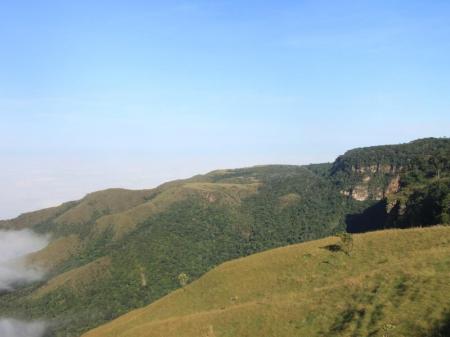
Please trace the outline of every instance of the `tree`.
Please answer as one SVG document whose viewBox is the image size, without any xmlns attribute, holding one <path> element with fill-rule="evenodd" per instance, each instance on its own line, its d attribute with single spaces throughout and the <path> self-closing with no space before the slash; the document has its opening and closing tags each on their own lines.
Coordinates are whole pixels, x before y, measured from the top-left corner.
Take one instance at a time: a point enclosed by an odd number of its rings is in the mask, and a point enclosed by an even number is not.
<svg viewBox="0 0 450 337">
<path fill-rule="evenodd" d="M 184 288 L 189 282 L 190 278 L 189 277 L 186 273 L 183 272 L 179 274 L 178 277 L 177 276 L 180 286 Z"/>
<path fill-rule="evenodd" d="M 447 224 L 450 220 L 450 181 L 447 177 L 442 179 L 431 184 L 422 189 L 416 190 L 409 198 L 406 205 L 406 219 L 410 226 L 428 226 L 438 224 Z"/>
<path fill-rule="evenodd" d="M 353 248 L 353 238 L 351 234 L 346 232 L 343 232 L 336 235 L 336 236 L 340 238 L 340 247 L 343 252 L 347 255 L 349 255 Z"/>
</svg>

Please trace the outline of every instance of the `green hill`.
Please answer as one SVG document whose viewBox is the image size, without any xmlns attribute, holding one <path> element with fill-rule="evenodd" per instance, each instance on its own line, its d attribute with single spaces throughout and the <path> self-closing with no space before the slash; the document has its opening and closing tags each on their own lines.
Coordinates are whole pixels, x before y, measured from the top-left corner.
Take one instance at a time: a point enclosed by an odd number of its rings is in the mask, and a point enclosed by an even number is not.
<svg viewBox="0 0 450 337">
<path fill-rule="evenodd" d="M 291 243 L 319 238 L 345 228 L 345 211 L 348 201 L 342 197 L 329 181 L 305 167 L 287 166 L 271 166 L 235 170 L 219 171 L 187 180 L 170 183 L 146 192 L 115 190 L 105 191 L 88 195 L 85 199 L 34 215 L 28 215 L 6 223 L 10 227 L 22 227 L 21 219 L 26 219 L 28 225 L 35 216 L 39 221 L 30 226 L 36 231 L 53 233 L 54 241 L 45 249 L 29 257 L 29 262 L 49 268 L 48 279 L 0 297 L 0 314 L 45 319 L 64 323 L 56 327 L 56 336 L 78 336 L 84 331 L 110 320 L 134 308 L 143 306 L 160 298 L 178 287 L 177 274 L 185 272 L 195 279 L 222 262 L 241 256 Z M 124 211 L 122 200 L 116 194 L 123 194 L 130 204 Z"/>
<path fill-rule="evenodd" d="M 267 337 L 318 336 L 403 336 L 408 337 L 449 336 L 450 330 L 450 239 L 450 227 L 432 227 L 424 229 L 391 230 L 355 235 L 353 248 L 349 256 L 335 248 L 339 246 L 339 238 L 333 237 L 272 250 L 222 264 L 185 288 L 176 291 L 147 307 L 133 311 L 105 325 L 87 333 L 82 337 L 179 337 L 190 337 L 263 336 Z"/>
<path fill-rule="evenodd" d="M 53 239 L 47 248 L 28 257 L 28 263 L 46 268 L 46 279 L 21 288 L 14 292 L 0 295 L 0 315 L 51 320 L 54 324 L 54 336 L 77 336 L 90 329 L 113 319 L 131 310 L 153 302 L 179 287 L 177 277 L 182 271 L 195 280 L 222 262 L 265 250 L 320 238 L 345 230 L 358 231 L 388 227 L 406 227 L 412 224 L 432 225 L 443 222 L 448 216 L 448 179 L 450 172 L 448 164 L 450 139 L 422 139 L 408 144 L 352 150 L 340 157 L 335 163 L 300 166 L 273 165 L 231 170 L 220 170 L 188 179 L 170 182 L 153 189 L 138 191 L 114 189 L 92 193 L 81 200 L 67 203 L 57 207 L 22 215 L 15 219 L 0 222 L 0 228 L 11 229 L 30 228 L 39 233 L 50 233 Z M 387 163 L 396 169 L 387 170 Z"/>
</svg>

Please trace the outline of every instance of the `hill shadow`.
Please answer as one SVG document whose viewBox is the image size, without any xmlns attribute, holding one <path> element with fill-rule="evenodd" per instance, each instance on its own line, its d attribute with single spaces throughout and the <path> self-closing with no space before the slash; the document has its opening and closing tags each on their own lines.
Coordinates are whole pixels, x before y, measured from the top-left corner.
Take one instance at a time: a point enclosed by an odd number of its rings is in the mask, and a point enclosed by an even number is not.
<svg viewBox="0 0 450 337">
<path fill-rule="evenodd" d="M 361 233 L 389 228 L 388 221 L 388 215 L 386 209 L 387 204 L 386 200 L 382 200 L 367 208 L 361 213 L 351 214 L 347 214 L 345 219 L 346 227 L 347 232 L 352 233 Z"/>
<path fill-rule="evenodd" d="M 424 337 L 449 337 L 450 335 L 450 311 L 447 311 L 444 315 L 444 316 L 442 320 L 437 322 L 431 331 L 428 332 L 422 335 Z"/>
</svg>

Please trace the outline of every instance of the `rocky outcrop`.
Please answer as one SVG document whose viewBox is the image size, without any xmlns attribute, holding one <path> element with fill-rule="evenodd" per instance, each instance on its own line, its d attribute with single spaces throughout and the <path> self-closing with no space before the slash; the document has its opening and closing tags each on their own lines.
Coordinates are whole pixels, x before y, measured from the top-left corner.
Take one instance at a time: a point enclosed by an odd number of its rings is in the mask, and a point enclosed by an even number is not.
<svg viewBox="0 0 450 337">
<path fill-rule="evenodd" d="M 400 200 L 394 199 L 388 201 L 386 207 L 386 212 L 391 215 L 393 215 L 400 216 L 404 214 L 406 209 L 406 204 Z"/>
<path fill-rule="evenodd" d="M 400 188 L 400 175 L 396 175 L 389 183 L 385 191 L 384 196 L 386 196 L 386 197 L 396 193 L 399 192 Z"/>
<path fill-rule="evenodd" d="M 352 165 L 351 167 L 351 171 L 355 173 L 364 174 L 368 173 L 371 174 L 395 174 L 401 171 L 403 168 L 402 166 L 398 166 L 387 164 L 381 164 L 377 164 L 360 166 L 358 165 Z"/>
<path fill-rule="evenodd" d="M 369 198 L 369 194 L 368 185 L 364 185 L 356 185 L 351 191 L 351 197 L 356 200 L 360 201 L 364 201 L 368 199 Z"/>
<path fill-rule="evenodd" d="M 356 176 L 357 183 L 347 189 L 344 189 L 340 191 L 342 195 L 348 196 L 359 201 L 364 201 L 369 199 L 374 200 L 380 200 L 396 193 L 400 191 L 400 173 L 394 174 L 394 172 L 399 172 L 400 168 L 388 165 L 371 165 L 373 166 L 354 167 L 354 173 Z M 384 181 L 388 181 L 387 185 L 378 183 L 376 183 L 374 178 L 385 176 Z"/>
</svg>

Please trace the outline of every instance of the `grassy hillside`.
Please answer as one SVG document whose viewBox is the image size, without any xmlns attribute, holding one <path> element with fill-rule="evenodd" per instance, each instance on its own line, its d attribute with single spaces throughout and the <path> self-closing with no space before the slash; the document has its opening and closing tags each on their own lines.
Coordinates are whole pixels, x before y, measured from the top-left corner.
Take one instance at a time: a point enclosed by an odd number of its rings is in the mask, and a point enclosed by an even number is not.
<svg viewBox="0 0 450 337">
<path fill-rule="evenodd" d="M 185 271 L 194 280 L 222 262 L 264 250 L 293 243 L 322 237 L 345 228 L 345 214 L 350 202 L 340 194 L 331 182 L 307 167 L 289 166 L 262 166 L 245 169 L 216 171 L 206 175 L 165 184 L 153 190 L 141 191 L 110 190 L 94 193 L 79 201 L 44 211 L 38 216 L 32 214 L 4 223 L 6 228 L 22 228 L 26 217 L 26 225 L 39 232 L 51 232 L 54 239 L 47 248 L 29 257 L 29 262 L 48 268 L 47 280 L 0 296 L 0 314 L 31 318 L 47 319 L 56 322 L 54 334 L 58 336 L 78 336 L 83 332 L 127 312 L 131 309 L 144 306 L 162 297 L 179 286 L 177 275 Z"/>
<path fill-rule="evenodd" d="M 21 288 L 13 293 L 0 294 L 0 315 L 55 321 L 53 335 L 60 337 L 79 336 L 84 332 L 131 310 L 151 303 L 179 287 L 177 276 L 181 273 L 187 273 L 193 281 L 222 262 L 281 246 L 322 238 L 350 227 L 362 231 L 382 228 L 386 226 L 432 225 L 445 222 L 449 215 L 449 170 L 448 163 L 449 139 L 425 139 L 405 144 L 352 150 L 342 156 L 333 164 L 318 164 L 303 166 L 276 165 L 217 171 L 183 180 L 172 181 L 153 189 L 138 191 L 113 189 L 92 193 L 78 201 L 66 203 L 60 206 L 22 215 L 15 219 L 0 222 L 0 228 L 9 229 L 30 228 L 37 232 L 51 234 L 53 240 L 47 248 L 28 257 L 28 263 L 46 268 L 47 274 L 44 280 Z"/>
<path fill-rule="evenodd" d="M 272 250 L 222 264 L 185 288 L 176 291 L 147 307 L 133 311 L 107 324 L 87 333 L 82 337 L 179 337 L 214 337 L 271 336 L 275 337 L 312 336 L 395 336 L 400 337 L 449 336 L 450 312 L 450 252 L 450 227 L 434 227 L 406 230 L 390 230 L 354 235 L 354 247 L 349 256 L 335 248 L 340 239 L 333 237 Z"/>
</svg>

